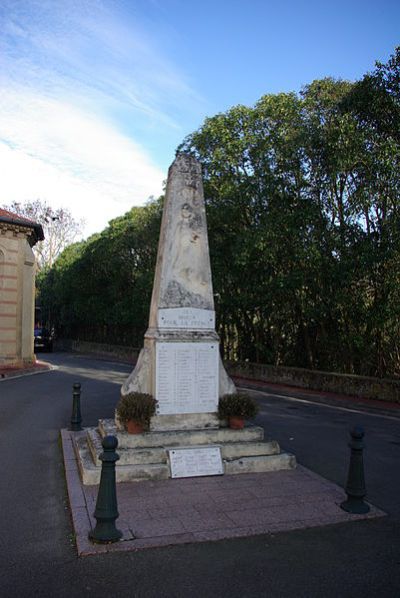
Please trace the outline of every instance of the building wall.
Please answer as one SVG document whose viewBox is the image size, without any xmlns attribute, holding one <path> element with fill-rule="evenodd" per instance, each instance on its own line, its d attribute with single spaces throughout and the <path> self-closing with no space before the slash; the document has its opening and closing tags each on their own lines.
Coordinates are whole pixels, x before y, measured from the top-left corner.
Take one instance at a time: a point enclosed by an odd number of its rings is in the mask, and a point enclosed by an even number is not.
<svg viewBox="0 0 400 598">
<path fill-rule="evenodd" d="M 18 365 L 34 361 L 33 342 L 34 284 L 35 267 L 33 253 L 27 240 L 30 230 L 0 222 L 0 365 Z"/>
<path fill-rule="evenodd" d="M 35 257 L 29 243 L 25 242 L 25 250 L 24 254 L 22 278 L 23 283 L 22 300 L 22 314 L 21 355 L 24 362 L 34 360 L 34 339 L 33 335 L 34 327 L 35 289 Z"/>
</svg>

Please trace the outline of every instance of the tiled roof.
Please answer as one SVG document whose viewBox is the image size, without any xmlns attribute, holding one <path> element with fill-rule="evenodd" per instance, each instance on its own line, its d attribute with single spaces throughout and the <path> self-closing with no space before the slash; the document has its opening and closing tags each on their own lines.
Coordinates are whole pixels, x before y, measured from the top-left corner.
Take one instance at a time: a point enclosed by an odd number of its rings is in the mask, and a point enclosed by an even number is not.
<svg viewBox="0 0 400 598">
<path fill-rule="evenodd" d="M 36 223 L 35 222 L 31 220 L 9 211 L 2 208 L 0 208 L 0 218 L 3 217 L 15 221 L 20 221 L 26 223 L 24 224 L 29 224 L 36 225 Z"/>
<path fill-rule="evenodd" d="M 3 222 L 17 225 L 33 229 L 34 235 L 35 236 L 34 243 L 44 239 L 44 236 L 42 226 L 34 221 L 18 215 L 2 208 L 0 208 L 0 222 Z"/>
</svg>

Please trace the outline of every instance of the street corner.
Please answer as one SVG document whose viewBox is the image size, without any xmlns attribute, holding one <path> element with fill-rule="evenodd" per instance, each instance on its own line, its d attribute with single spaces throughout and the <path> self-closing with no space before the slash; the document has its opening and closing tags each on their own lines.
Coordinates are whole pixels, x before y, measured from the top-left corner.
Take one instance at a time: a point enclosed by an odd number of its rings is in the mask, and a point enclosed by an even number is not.
<svg viewBox="0 0 400 598">
<path fill-rule="evenodd" d="M 0 381 L 18 377 L 43 373 L 56 369 L 57 368 L 53 365 L 44 361 L 38 360 L 35 363 L 28 366 L 0 366 Z"/>
</svg>

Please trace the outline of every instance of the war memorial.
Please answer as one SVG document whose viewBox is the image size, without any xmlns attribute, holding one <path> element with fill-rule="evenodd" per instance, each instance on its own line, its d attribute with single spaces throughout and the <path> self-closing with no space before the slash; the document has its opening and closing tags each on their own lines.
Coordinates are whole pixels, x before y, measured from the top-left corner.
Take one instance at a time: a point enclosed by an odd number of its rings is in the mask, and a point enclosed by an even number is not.
<svg viewBox="0 0 400 598">
<path fill-rule="evenodd" d="M 88 429 L 85 435 L 76 439 L 76 448 L 83 484 L 97 484 L 100 476 L 101 440 L 108 435 L 115 435 L 118 440 L 119 461 L 116 470 L 117 481 L 133 481 L 274 471 L 294 468 L 297 464 L 294 455 L 282 452 L 277 442 L 271 439 L 265 440 L 263 427 L 248 424 L 242 429 L 230 429 L 226 421 L 217 417 L 219 397 L 237 394 L 236 387 L 227 374 L 220 356 L 218 335 L 215 328 L 215 314 L 201 167 L 198 161 L 190 155 L 179 154 L 169 170 L 149 318 L 149 324 L 135 369 L 124 383 L 121 392 L 122 397 L 135 393 L 150 395 L 157 400 L 156 414 L 150 420 L 149 430 L 138 434 L 129 434 L 118 417 L 113 420 L 100 420 L 97 428 Z"/>
<path fill-rule="evenodd" d="M 96 427 L 82 429 L 79 405 L 80 383 L 75 384 L 71 427 L 61 431 L 67 487 L 78 555 L 84 556 L 113 551 L 133 551 L 158 547 L 260 535 L 350 521 L 354 519 L 382 517 L 384 513 L 363 500 L 366 494 L 362 462 L 363 430 L 355 427 L 351 434 L 349 475 L 346 486 L 347 501 L 343 488 L 296 463 L 295 455 L 281 451 L 278 441 L 264 437 L 264 427 L 247 423 L 241 427 L 233 427 L 232 416 L 221 409 L 223 403 L 233 404 L 244 397 L 256 404 L 252 398 L 238 391 L 225 370 L 220 354 L 214 305 L 201 168 L 195 157 L 179 154 L 169 169 L 148 326 L 135 368 L 125 380 L 115 401 L 115 416 L 111 419 L 100 419 Z M 141 406 L 144 424 L 130 420 L 121 405 Z"/>
</svg>

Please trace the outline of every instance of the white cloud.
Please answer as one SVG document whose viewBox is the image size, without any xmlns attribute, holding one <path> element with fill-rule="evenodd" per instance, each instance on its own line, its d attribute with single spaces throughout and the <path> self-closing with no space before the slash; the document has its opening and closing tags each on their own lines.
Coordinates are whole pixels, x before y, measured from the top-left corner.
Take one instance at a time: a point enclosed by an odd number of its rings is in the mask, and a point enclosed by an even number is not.
<svg viewBox="0 0 400 598">
<path fill-rule="evenodd" d="M 138 145 L 95 117 L 80 111 L 70 105 L 29 94 L 20 94 L 17 88 L 2 94 L 0 98 L 0 128 L 2 140 L 0 147 L 0 159 L 2 166 L 2 175 L 0 185 L 2 203 L 31 200 L 38 197 L 47 201 L 54 206 L 67 206 L 76 217 L 82 217 L 87 221 L 86 235 L 103 228 L 110 219 L 125 212 L 133 206 L 143 204 L 150 195 L 158 195 L 161 191 L 164 173 L 154 166 Z"/>
<path fill-rule="evenodd" d="M 193 111 L 202 101 L 190 87 L 176 67 L 166 59 L 156 39 L 149 37 L 136 20 L 134 7 L 121 1 L 110 4 L 97 0 L 72 0 L 55 2 L 48 0 L 3 0 L 0 19 L 2 48 L 0 54 L 0 155 L 2 175 L 0 179 L 0 204 L 42 198 L 54 207 L 67 206 L 75 216 L 87 220 L 86 235 L 101 230 L 110 219 L 123 213 L 134 205 L 143 204 L 149 196 L 160 194 L 166 173 L 160 169 L 145 148 L 149 140 L 153 151 L 158 148 L 157 135 L 168 141 L 168 155 L 162 159 L 163 167 L 173 159 L 173 150 L 184 135 L 177 114 Z"/>
</svg>

